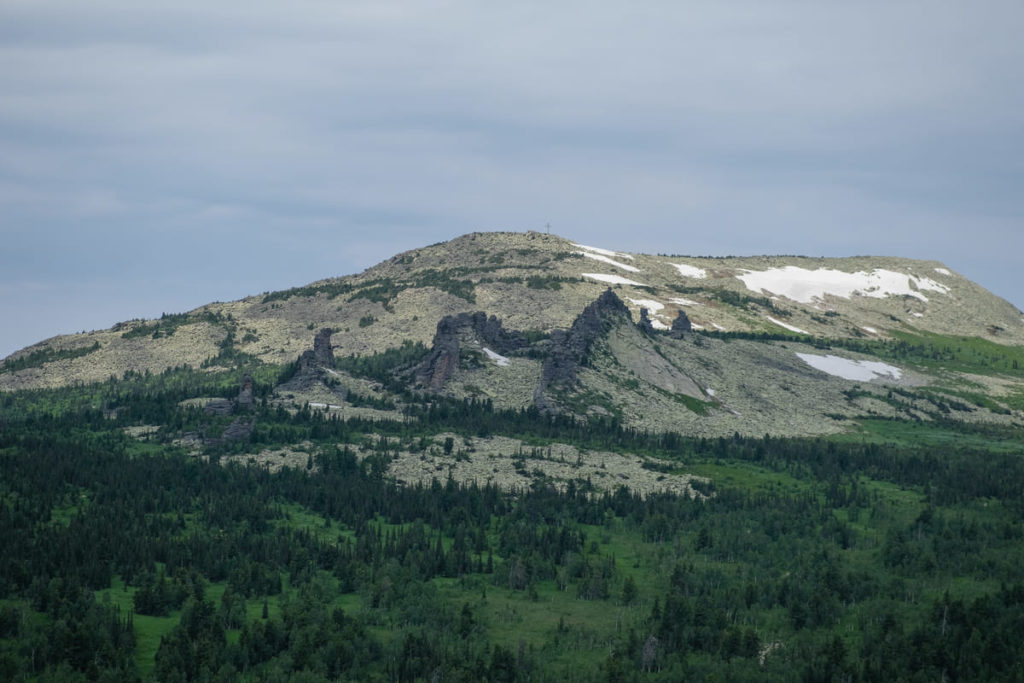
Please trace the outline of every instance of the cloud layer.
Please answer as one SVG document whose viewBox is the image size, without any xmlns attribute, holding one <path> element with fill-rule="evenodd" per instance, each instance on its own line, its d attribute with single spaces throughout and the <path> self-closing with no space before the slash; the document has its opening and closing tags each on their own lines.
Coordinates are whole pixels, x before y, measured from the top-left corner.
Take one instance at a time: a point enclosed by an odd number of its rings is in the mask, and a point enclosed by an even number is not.
<svg viewBox="0 0 1024 683">
<path fill-rule="evenodd" d="M 815 255 L 889 254 L 940 260 L 1024 307 L 1022 162 L 1024 94 L 1017 81 L 1024 58 L 1024 7 L 1018 2 L 690 2 L 638 3 L 302 2 L 41 2 L 0 5 L 0 274 L 1 356 L 40 338 L 357 271 L 400 250 L 474 230 L 543 228 L 591 244 L 625 250 L 703 254 L 800 253 Z"/>
</svg>

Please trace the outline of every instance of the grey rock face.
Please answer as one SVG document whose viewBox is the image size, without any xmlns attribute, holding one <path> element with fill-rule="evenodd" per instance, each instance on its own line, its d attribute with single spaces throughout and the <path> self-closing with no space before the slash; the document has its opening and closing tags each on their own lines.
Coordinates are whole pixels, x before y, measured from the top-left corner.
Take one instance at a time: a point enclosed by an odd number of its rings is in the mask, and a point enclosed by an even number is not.
<svg viewBox="0 0 1024 683">
<path fill-rule="evenodd" d="M 227 399 L 213 399 L 206 404 L 204 408 L 204 413 L 212 415 L 231 415 L 234 411 L 234 403 Z"/>
<path fill-rule="evenodd" d="M 332 330 L 326 328 L 321 330 L 315 335 L 313 349 L 308 349 L 299 356 L 295 375 L 285 384 L 280 385 L 279 389 L 289 389 L 295 391 L 307 389 L 325 378 L 325 370 L 335 368 L 335 362 L 331 340 Z"/>
<path fill-rule="evenodd" d="M 681 339 L 686 332 L 692 332 L 692 324 L 685 312 L 681 308 L 678 312 L 677 318 L 673 322 L 671 328 L 671 335 L 672 337 Z"/>
<path fill-rule="evenodd" d="M 253 380 L 251 374 L 247 373 L 241 380 L 238 396 L 236 400 L 239 409 L 244 410 L 250 410 L 255 407 L 255 402 Z"/>
<path fill-rule="evenodd" d="M 238 440 L 247 438 L 251 433 L 256 423 L 251 419 L 245 419 L 238 417 L 225 430 L 221 438 L 222 441 Z"/>
<path fill-rule="evenodd" d="M 535 404 L 543 410 L 550 410 L 554 408 L 546 394 L 549 388 L 569 389 L 576 386 L 578 369 L 585 364 L 594 341 L 607 332 L 614 323 L 632 321 L 628 308 L 609 288 L 596 300 L 585 308 L 567 332 L 556 331 L 551 334 L 551 349 L 543 367 L 542 376 L 534 395 Z"/>
<path fill-rule="evenodd" d="M 637 325 L 640 330 L 645 333 L 651 335 L 655 334 L 655 330 L 649 317 L 647 308 L 640 308 L 640 320 Z"/>
<path fill-rule="evenodd" d="M 500 354 L 510 353 L 525 346 L 527 342 L 521 333 L 504 329 L 502 322 L 493 315 L 489 317 L 483 311 L 446 316 L 439 321 L 432 345 L 431 352 L 415 370 L 415 381 L 418 386 L 435 392 L 441 390 L 458 366 L 462 345 L 465 341 L 474 340 Z"/>
</svg>

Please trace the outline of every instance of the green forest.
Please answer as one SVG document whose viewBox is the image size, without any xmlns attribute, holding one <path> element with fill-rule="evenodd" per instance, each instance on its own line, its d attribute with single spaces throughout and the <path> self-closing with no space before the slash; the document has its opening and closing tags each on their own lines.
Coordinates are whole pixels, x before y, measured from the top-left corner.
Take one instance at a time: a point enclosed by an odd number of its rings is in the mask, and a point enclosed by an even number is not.
<svg viewBox="0 0 1024 683">
<path fill-rule="evenodd" d="M 400 419 L 343 418 L 308 409 L 289 410 L 267 399 L 288 368 L 258 367 L 251 432 L 243 439 L 208 445 L 197 456 L 174 440 L 183 432 L 217 427 L 189 398 L 234 395 L 240 374 L 180 368 L 158 375 L 132 373 L 104 384 L 12 393 L 0 397 L 0 681 L 1022 681 L 1024 669 L 1024 439 L 1018 431 L 953 422 L 913 425 L 881 420 L 863 423 L 860 434 L 831 439 L 701 438 L 626 430 L 612 418 L 584 423 L 531 410 L 500 411 L 485 401 L 406 401 Z M 440 478 L 423 485 L 399 485 L 386 475 L 397 444 L 424 445 L 441 433 L 513 436 L 536 447 L 523 458 L 543 457 L 545 444 L 561 443 L 643 456 L 657 471 L 707 476 L 696 497 L 597 490 L 585 478 L 562 485 L 540 475 L 519 491 Z M 297 444 L 309 454 L 302 466 L 271 470 L 229 462 L 228 455 Z M 387 367 L 368 359 L 346 369 L 384 377 Z"/>
</svg>

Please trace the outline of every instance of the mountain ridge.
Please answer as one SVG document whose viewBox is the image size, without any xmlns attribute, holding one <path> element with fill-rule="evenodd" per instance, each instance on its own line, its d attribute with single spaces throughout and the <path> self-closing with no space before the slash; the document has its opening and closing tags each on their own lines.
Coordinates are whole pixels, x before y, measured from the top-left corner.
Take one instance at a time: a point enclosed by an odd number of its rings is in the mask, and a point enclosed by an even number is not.
<svg viewBox="0 0 1024 683">
<path fill-rule="evenodd" d="M 983 338 L 1003 345 L 1024 344 L 1024 318 L 1016 308 L 939 263 L 887 257 L 705 257 L 635 254 L 579 244 L 557 236 L 537 232 L 468 233 L 452 240 L 402 252 L 357 274 L 319 280 L 301 287 L 205 305 L 186 313 L 148 321 L 126 321 L 106 330 L 53 337 L 10 355 L 0 373 L 0 390 L 63 386 L 71 383 L 103 381 L 126 371 L 156 372 L 182 364 L 212 368 L 232 368 L 240 358 L 275 364 L 289 363 L 307 346 L 310 329 L 332 328 L 340 355 L 363 354 L 399 346 L 404 339 L 429 344 L 441 317 L 481 311 L 497 316 L 510 329 L 548 332 L 568 328 L 582 309 L 611 285 L 636 321 L 645 307 L 654 329 L 667 330 L 681 310 L 698 331 L 795 335 L 836 339 L 893 340 L 895 332 L 912 331 Z"/>
</svg>

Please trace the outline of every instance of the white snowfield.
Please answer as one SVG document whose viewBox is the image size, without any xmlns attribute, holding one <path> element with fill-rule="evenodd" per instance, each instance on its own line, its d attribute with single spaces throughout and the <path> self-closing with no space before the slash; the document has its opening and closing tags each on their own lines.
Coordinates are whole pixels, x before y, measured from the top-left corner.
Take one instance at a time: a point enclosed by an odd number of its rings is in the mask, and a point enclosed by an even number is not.
<svg viewBox="0 0 1024 683">
<path fill-rule="evenodd" d="M 499 366 L 508 366 L 510 362 L 508 358 L 501 355 L 495 352 L 488 348 L 484 347 L 482 350 L 487 356 Z"/>
<path fill-rule="evenodd" d="M 704 269 L 686 264 L 678 264 L 672 263 L 671 265 L 677 269 L 682 276 L 697 279 L 704 279 L 708 276 Z"/>
<path fill-rule="evenodd" d="M 952 272 L 945 268 L 938 267 L 933 270 L 938 273 L 942 275 L 948 276 L 952 276 Z"/>
<path fill-rule="evenodd" d="M 648 286 L 641 283 L 616 275 L 593 273 L 582 273 L 583 278 L 584 277 L 590 278 L 595 280 L 612 284 L 621 284 L 639 286 Z"/>
<path fill-rule="evenodd" d="M 658 301 L 645 299 L 636 299 L 628 298 L 627 300 L 639 307 L 646 308 L 653 313 L 661 310 L 665 308 L 665 305 Z"/>
<path fill-rule="evenodd" d="M 903 371 L 896 367 L 881 362 L 862 360 L 856 361 L 832 355 L 821 356 L 813 354 L 797 353 L 796 355 L 807 364 L 830 375 L 853 381 L 869 381 L 879 378 L 889 378 L 895 380 L 900 380 Z"/>
<path fill-rule="evenodd" d="M 582 255 L 585 257 L 600 261 L 628 271 L 636 273 L 640 272 L 639 268 L 626 264 L 621 263 L 601 254 L 593 253 L 582 251 L 573 252 Z"/>
<path fill-rule="evenodd" d="M 852 273 L 826 268 L 810 270 L 794 266 L 787 266 L 763 271 L 747 271 L 737 276 L 751 291 L 777 294 L 798 302 L 808 304 L 827 295 L 831 295 L 849 299 L 854 295 L 876 298 L 904 295 L 928 301 L 920 290 L 948 293 L 950 288 L 931 279 L 882 269 L 875 269 L 869 273 L 863 271 Z"/>
<path fill-rule="evenodd" d="M 666 331 L 671 329 L 670 326 L 657 319 L 650 319 L 651 325 L 654 329 L 658 330 L 662 330 Z"/>
<path fill-rule="evenodd" d="M 576 243 L 572 243 L 574 246 L 584 250 L 610 257 L 624 258 L 632 260 L 634 258 L 631 254 L 620 253 L 610 250 L 601 248 L 584 245 Z"/>
<path fill-rule="evenodd" d="M 671 298 L 670 301 L 671 302 L 681 306 L 699 306 L 704 304 L 684 298 Z"/>
<path fill-rule="evenodd" d="M 786 329 L 796 333 L 808 335 L 810 333 L 802 329 L 788 324 L 784 322 L 778 320 L 770 316 L 766 316 L 767 320 L 773 323 Z"/>
</svg>

